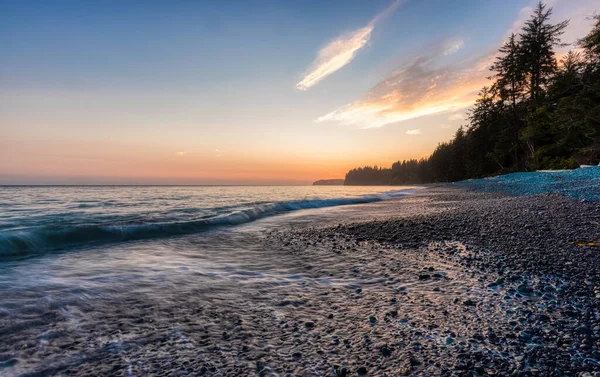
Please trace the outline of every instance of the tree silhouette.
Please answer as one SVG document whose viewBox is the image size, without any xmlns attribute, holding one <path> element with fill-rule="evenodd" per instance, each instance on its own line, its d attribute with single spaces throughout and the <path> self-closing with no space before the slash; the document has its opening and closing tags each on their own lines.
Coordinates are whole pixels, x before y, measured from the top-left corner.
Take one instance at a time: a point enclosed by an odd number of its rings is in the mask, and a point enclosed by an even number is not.
<svg viewBox="0 0 600 377">
<path fill-rule="evenodd" d="M 553 10 L 540 2 L 520 33 L 511 35 L 499 50 L 497 58 L 491 68 L 490 84 L 483 88 L 469 113 L 468 124 L 458 129 L 452 140 L 440 143 L 428 158 L 395 162 L 390 169 L 375 167 L 356 168 L 347 173 L 345 184 L 402 184 L 454 181 L 516 171 L 571 168 L 584 164 L 598 164 L 600 160 L 600 16 L 595 16 L 593 29 L 576 44 L 583 52 L 570 52 L 557 62 L 554 49 L 565 45 L 559 40 L 569 22 L 565 21 L 554 24 L 548 22 Z"/>
</svg>

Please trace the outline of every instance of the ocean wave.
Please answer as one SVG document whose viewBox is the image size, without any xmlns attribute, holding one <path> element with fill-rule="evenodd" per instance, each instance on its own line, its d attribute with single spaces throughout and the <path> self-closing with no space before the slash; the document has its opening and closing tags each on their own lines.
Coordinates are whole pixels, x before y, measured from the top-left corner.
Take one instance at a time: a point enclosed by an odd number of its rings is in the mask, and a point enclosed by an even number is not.
<svg viewBox="0 0 600 377">
<path fill-rule="evenodd" d="M 234 226 L 250 222 L 262 218 L 304 209 L 310 209 L 376 202 L 387 199 L 411 194 L 415 190 L 400 190 L 379 194 L 374 194 L 357 197 L 330 199 L 316 199 L 257 204 L 251 207 L 242 209 L 231 209 L 227 212 L 213 217 L 177 222 L 130 222 L 107 224 L 51 225 L 47 226 L 4 231 L 0 232 L 0 259 L 30 256 L 82 246 L 164 237 L 197 233 L 221 226 Z"/>
</svg>

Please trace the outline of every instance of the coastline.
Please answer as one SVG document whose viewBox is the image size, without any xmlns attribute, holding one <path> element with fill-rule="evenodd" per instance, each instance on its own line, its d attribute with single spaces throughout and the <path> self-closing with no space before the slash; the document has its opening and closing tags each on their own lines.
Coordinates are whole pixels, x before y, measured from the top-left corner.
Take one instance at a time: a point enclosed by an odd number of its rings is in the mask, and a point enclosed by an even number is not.
<svg viewBox="0 0 600 377">
<path fill-rule="evenodd" d="M 498 193 L 477 192 L 445 186 L 433 186 L 413 197 L 385 202 L 372 215 L 377 219 L 364 221 L 351 221 L 331 227 L 301 231 L 293 235 L 290 242 L 298 253 L 311 245 L 311 240 L 331 240 L 328 250 L 345 255 L 361 254 L 363 265 L 342 274 L 361 276 L 365 267 L 370 270 L 366 279 L 381 278 L 377 286 L 363 290 L 351 299 L 371 301 L 365 307 L 364 319 L 375 317 L 371 327 L 363 326 L 350 343 L 358 345 L 360 358 L 368 359 L 370 375 L 418 375 L 469 376 L 473 375 L 508 376 L 515 375 L 600 376 L 600 251 L 596 246 L 600 240 L 600 207 L 597 202 L 577 201 L 553 194 L 526 196 L 509 196 Z M 439 298 L 455 284 L 464 284 L 465 295 L 458 294 L 450 300 Z M 408 261 L 413 264 L 411 271 L 397 274 L 396 270 L 404 270 Z M 382 297 L 382 285 L 396 288 Z M 361 366 L 349 360 L 348 372 Z M 290 239 L 290 233 L 279 235 L 280 239 Z M 365 294 L 381 296 L 377 299 L 365 298 Z M 424 306 L 431 311 L 423 317 Z M 429 292 L 418 286 L 429 286 Z M 401 282 L 393 275 L 403 276 Z M 418 307 L 415 314 L 409 308 Z M 365 341 L 360 339 L 366 331 Z"/>
<path fill-rule="evenodd" d="M 239 376 L 524 376 L 598 376 L 600 350 L 600 261 L 598 248 L 577 246 L 577 240 L 600 241 L 600 207 L 597 202 L 576 201 L 556 195 L 516 196 L 471 191 L 444 186 L 433 186 L 409 196 L 372 203 L 318 210 L 309 220 L 290 226 L 289 218 L 303 213 L 288 214 L 288 224 L 266 231 L 250 231 L 279 220 L 272 218 L 245 225 L 247 232 L 237 245 L 246 251 L 235 258 L 246 258 L 237 266 L 203 271 L 190 264 L 155 273 L 142 291 L 130 290 L 131 277 L 92 301 L 79 302 L 76 295 L 66 299 L 68 307 L 48 303 L 39 315 L 26 314 L 23 318 L 0 313 L 3 359 L 0 374 L 8 376 L 69 374 L 122 375 L 150 375 L 170 371 L 174 375 Z M 153 283 L 169 276 L 168 284 Z M 84 253 L 79 259 L 94 257 L 92 253 Z M 141 264 L 134 277 L 146 269 Z"/>
</svg>

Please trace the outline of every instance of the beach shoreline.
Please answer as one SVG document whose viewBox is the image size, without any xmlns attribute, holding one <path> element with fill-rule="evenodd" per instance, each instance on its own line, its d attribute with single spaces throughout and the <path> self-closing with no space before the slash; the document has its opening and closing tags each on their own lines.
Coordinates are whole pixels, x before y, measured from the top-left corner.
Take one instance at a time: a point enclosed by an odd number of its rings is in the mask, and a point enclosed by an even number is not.
<svg viewBox="0 0 600 377">
<path fill-rule="evenodd" d="M 117 295 L 104 294 L 86 306 L 71 301 L 66 308 L 78 306 L 82 313 L 49 304 L 41 314 L 17 318 L 1 312 L 0 376 L 81 375 L 145 375 L 270 376 L 597 376 L 600 369 L 600 261 L 598 248 L 577 243 L 600 241 L 600 205 L 555 195 L 509 196 L 499 193 L 476 192 L 447 186 L 431 186 L 412 195 L 373 203 L 319 210 L 325 215 L 291 226 L 244 235 L 248 264 L 207 272 L 194 271 L 192 264 L 168 272 L 171 281 L 142 291 L 119 291 Z"/>
<path fill-rule="evenodd" d="M 450 376 L 497 375 L 600 376 L 600 311 L 600 251 L 597 247 L 600 236 L 600 207 L 597 202 L 578 201 L 554 194 L 526 196 L 510 196 L 500 193 L 476 192 L 445 185 L 431 187 L 411 197 L 380 203 L 370 215 L 376 219 L 350 222 L 298 232 L 289 242 L 301 251 L 313 238 L 334 240 L 331 249 L 348 250 L 360 249 L 362 244 L 374 249 L 383 248 L 382 258 L 390 258 L 390 252 L 410 255 L 417 260 L 421 258 L 422 271 L 413 271 L 416 283 L 430 282 L 434 284 L 449 278 L 443 268 L 428 266 L 427 262 L 444 266 L 458 276 L 464 273 L 472 278 L 468 297 L 434 304 L 434 312 L 448 315 L 449 307 L 459 307 L 474 317 L 466 319 L 462 314 L 453 318 L 465 325 L 459 347 L 449 334 L 456 334 L 444 320 L 421 321 L 419 326 L 439 329 L 438 322 L 446 323 L 446 342 L 423 347 L 423 339 L 445 336 L 443 331 L 412 331 L 412 339 L 419 346 L 413 350 L 410 342 L 402 342 L 395 349 L 396 364 L 391 368 L 373 356 L 374 375 L 445 375 Z M 402 312 L 402 305 L 392 304 L 393 312 Z M 419 299 L 430 300 L 429 294 L 421 291 Z M 388 280 L 393 273 L 379 271 Z M 411 362 L 412 358 L 429 361 L 421 363 Z M 440 349 L 448 354 L 440 359 Z M 486 322 L 494 319 L 499 322 L 492 325 Z M 395 331 L 388 326 L 388 336 Z M 406 295 L 410 288 L 399 292 Z M 441 292 L 437 286 L 432 291 Z"/>
</svg>

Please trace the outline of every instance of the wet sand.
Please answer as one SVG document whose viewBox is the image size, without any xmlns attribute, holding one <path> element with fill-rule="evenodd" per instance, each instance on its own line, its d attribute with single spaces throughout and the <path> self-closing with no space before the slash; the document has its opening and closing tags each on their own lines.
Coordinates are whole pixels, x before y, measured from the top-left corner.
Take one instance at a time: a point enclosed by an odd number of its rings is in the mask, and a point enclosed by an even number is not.
<svg viewBox="0 0 600 377">
<path fill-rule="evenodd" d="M 211 273 L 194 270 L 193 255 L 179 274 L 165 276 L 163 283 L 99 293 L 90 300 L 88 292 L 26 311 L 18 316 L 0 311 L 0 375 L 47 376 L 52 375 L 359 376 L 600 376 L 600 249 L 577 244 L 600 240 L 600 205 L 553 196 L 513 197 L 440 187 L 420 191 L 416 196 L 350 207 L 338 213 L 261 231 L 248 230 L 239 241 L 239 254 L 215 253 L 224 260 L 236 259 L 235 267 L 217 264 Z"/>
</svg>

